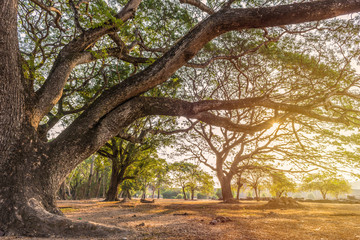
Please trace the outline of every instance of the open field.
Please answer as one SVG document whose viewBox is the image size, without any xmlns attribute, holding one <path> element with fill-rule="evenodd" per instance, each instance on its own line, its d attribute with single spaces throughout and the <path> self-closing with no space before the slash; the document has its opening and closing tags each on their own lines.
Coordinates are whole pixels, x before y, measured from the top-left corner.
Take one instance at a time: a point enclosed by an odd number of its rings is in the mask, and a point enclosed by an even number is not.
<svg viewBox="0 0 360 240">
<path fill-rule="evenodd" d="M 111 202 L 101 202 L 97 200 L 89 200 L 87 201 L 59 201 L 59 205 L 67 217 L 76 220 L 82 220 L 116 226 L 127 230 L 126 239 L 202 239 L 206 240 L 215 239 L 303 239 L 330 239 L 334 240 L 347 239 L 360 239 L 360 204 L 354 204 L 304 203 L 304 209 L 265 209 L 261 207 L 267 202 L 244 201 L 239 204 L 224 204 L 219 201 L 194 201 L 172 200 L 157 200 L 152 204 L 144 204 L 136 200 L 127 203 Z M 220 216 L 229 217 L 232 221 L 210 225 L 211 220 Z M 175 215 L 184 213 L 188 215 Z"/>
</svg>

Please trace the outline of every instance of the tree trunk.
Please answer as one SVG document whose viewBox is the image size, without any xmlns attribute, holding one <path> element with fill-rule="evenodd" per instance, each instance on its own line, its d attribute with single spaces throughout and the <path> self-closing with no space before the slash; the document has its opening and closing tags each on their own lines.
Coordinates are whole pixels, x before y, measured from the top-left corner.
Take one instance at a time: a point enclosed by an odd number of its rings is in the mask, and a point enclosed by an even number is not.
<svg viewBox="0 0 360 240">
<path fill-rule="evenodd" d="M 160 199 L 160 188 L 158 188 L 158 191 L 157 198 Z"/>
<path fill-rule="evenodd" d="M 234 200 L 231 188 L 231 182 L 232 176 L 222 176 L 221 179 L 219 177 L 221 188 L 223 201 L 226 202 L 232 202 Z"/>
<path fill-rule="evenodd" d="M 238 183 L 237 186 L 237 194 L 236 199 L 239 200 L 240 198 L 240 190 L 243 185 L 242 183 Z"/>
<path fill-rule="evenodd" d="M 100 192 L 101 184 L 103 176 L 104 175 L 97 174 L 101 176 L 98 176 L 97 185 L 96 189 L 95 198 L 99 198 L 100 196 L 99 197 Z"/>
<path fill-rule="evenodd" d="M 95 157 L 94 154 L 91 158 L 91 163 L 89 176 L 86 188 L 85 198 L 88 199 L 91 197 L 90 195 L 92 183 L 93 171 Z"/>
<path fill-rule="evenodd" d="M 255 187 L 253 187 L 255 193 L 255 197 L 257 201 L 261 200 L 259 198 L 259 194 L 258 189 L 255 185 Z"/>
<path fill-rule="evenodd" d="M 59 189 L 59 196 L 61 200 L 66 200 L 66 185 L 65 183 L 66 179 L 61 185 Z"/>
<path fill-rule="evenodd" d="M 193 189 L 191 189 L 191 200 L 194 200 L 194 196 L 195 190 Z"/>
<path fill-rule="evenodd" d="M 183 197 L 184 200 L 187 200 L 186 192 L 185 191 L 185 187 L 182 187 Z"/>
<path fill-rule="evenodd" d="M 326 197 L 327 193 L 326 191 L 320 191 L 322 195 L 324 201 L 325 199 L 326 201 Z"/>
<path fill-rule="evenodd" d="M 103 184 L 102 189 L 102 197 L 105 198 L 106 198 L 106 194 L 107 180 L 107 173 L 104 169 L 103 174 L 103 179 L 102 186 Z"/>
<path fill-rule="evenodd" d="M 120 180 L 120 173 L 115 163 L 113 162 L 112 166 L 112 170 L 110 182 L 109 188 L 106 194 L 106 198 L 105 201 L 119 201 L 118 196 L 119 191 L 118 187 L 120 183 L 119 178 Z"/>
</svg>

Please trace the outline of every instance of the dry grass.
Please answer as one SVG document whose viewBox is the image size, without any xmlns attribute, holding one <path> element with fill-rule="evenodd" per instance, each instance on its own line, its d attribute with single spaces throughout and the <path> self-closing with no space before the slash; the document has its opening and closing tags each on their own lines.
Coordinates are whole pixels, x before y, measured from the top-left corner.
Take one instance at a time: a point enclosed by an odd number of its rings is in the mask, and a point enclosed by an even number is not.
<svg viewBox="0 0 360 240">
<path fill-rule="evenodd" d="M 217 239 L 237 239 L 257 240 L 264 239 L 297 239 L 301 240 L 324 239 L 334 240 L 349 239 L 360 240 L 360 204 L 354 204 L 302 203 L 306 207 L 299 209 L 263 209 L 264 202 L 245 201 L 238 204 L 224 204 L 217 201 L 158 200 L 153 204 L 144 204 L 136 200 L 128 203 L 110 202 L 100 202 L 96 200 L 87 201 L 60 201 L 59 205 L 65 214 L 72 219 L 78 219 L 116 226 L 130 230 L 131 234 L 126 239 L 202 239 L 206 240 Z M 211 225 L 210 221 L 218 216 L 228 217 L 233 221 Z M 173 215 L 186 213 L 188 215 Z"/>
</svg>

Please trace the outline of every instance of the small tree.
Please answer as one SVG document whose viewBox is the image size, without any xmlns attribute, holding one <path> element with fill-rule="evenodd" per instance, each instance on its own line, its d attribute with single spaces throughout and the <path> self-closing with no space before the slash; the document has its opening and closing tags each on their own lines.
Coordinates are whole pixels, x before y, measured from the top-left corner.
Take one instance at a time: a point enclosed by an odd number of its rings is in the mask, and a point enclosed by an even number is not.
<svg viewBox="0 0 360 240">
<path fill-rule="evenodd" d="M 289 192 L 294 192 L 296 188 L 296 183 L 290 179 L 282 172 L 273 172 L 275 173 L 271 173 L 271 180 L 269 188 L 271 194 L 276 197 L 279 198 L 284 194 L 288 193 Z"/>
<path fill-rule="evenodd" d="M 267 169 L 261 168 L 254 168 L 256 169 L 248 170 L 248 171 L 246 175 L 246 181 L 250 187 L 254 190 L 256 200 L 259 201 L 260 199 L 260 191 L 262 190 L 263 186 L 262 184 L 264 181 L 268 176 Z"/>
<path fill-rule="evenodd" d="M 184 162 L 174 162 L 170 167 L 171 171 L 172 179 L 173 184 L 175 184 L 181 187 L 183 195 L 184 200 L 187 200 L 186 191 L 187 186 L 188 182 L 188 177 L 191 167 L 193 164 Z"/>
<path fill-rule="evenodd" d="M 351 192 L 351 186 L 349 182 L 344 179 L 343 179 L 335 178 L 337 179 L 333 179 L 332 182 L 333 186 L 331 190 L 330 189 L 330 194 L 337 198 L 338 199 L 339 199 L 339 195 L 343 193 L 347 193 Z"/>
<path fill-rule="evenodd" d="M 348 192 L 352 189 L 351 188 L 350 184 L 345 180 L 341 178 L 339 178 L 335 175 L 330 173 L 322 172 L 321 173 L 308 175 L 303 181 L 303 183 L 301 187 L 302 190 L 309 191 L 313 191 L 317 190 L 321 192 L 323 199 L 325 200 L 328 193 L 332 194 L 333 195 L 337 198 L 338 198 L 339 194 Z"/>
<path fill-rule="evenodd" d="M 186 190 L 190 190 L 190 197 L 192 201 L 195 195 L 195 191 L 201 191 L 207 194 L 211 193 L 213 190 L 214 183 L 211 175 L 210 175 L 204 171 L 198 166 L 194 164 L 185 162 L 175 162 L 170 166 L 172 175 L 173 183 L 180 186 L 182 190 L 184 200 L 187 200 Z"/>
</svg>

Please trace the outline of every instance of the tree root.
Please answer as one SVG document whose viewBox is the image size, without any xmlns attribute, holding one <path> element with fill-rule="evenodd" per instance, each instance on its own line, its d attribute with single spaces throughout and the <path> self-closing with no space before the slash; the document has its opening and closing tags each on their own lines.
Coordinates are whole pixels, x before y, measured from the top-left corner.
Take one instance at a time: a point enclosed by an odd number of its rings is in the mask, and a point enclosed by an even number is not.
<svg viewBox="0 0 360 240">
<path fill-rule="evenodd" d="M 67 238 L 72 237 L 92 237 L 90 238 L 99 237 L 118 237 L 127 235 L 129 233 L 123 229 L 103 225 L 95 223 L 80 221 L 73 221 L 63 216 L 53 214 L 45 210 L 39 202 L 34 199 L 30 199 L 25 207 L 21 211 L 21 215 L 17 215 L 17 221 L 7 227 L 4 231 L 6 236 L 17 236 L 42 237 L 49 237 L 53 238 L 58 237 L 63 237 Z"/>
</svg>

